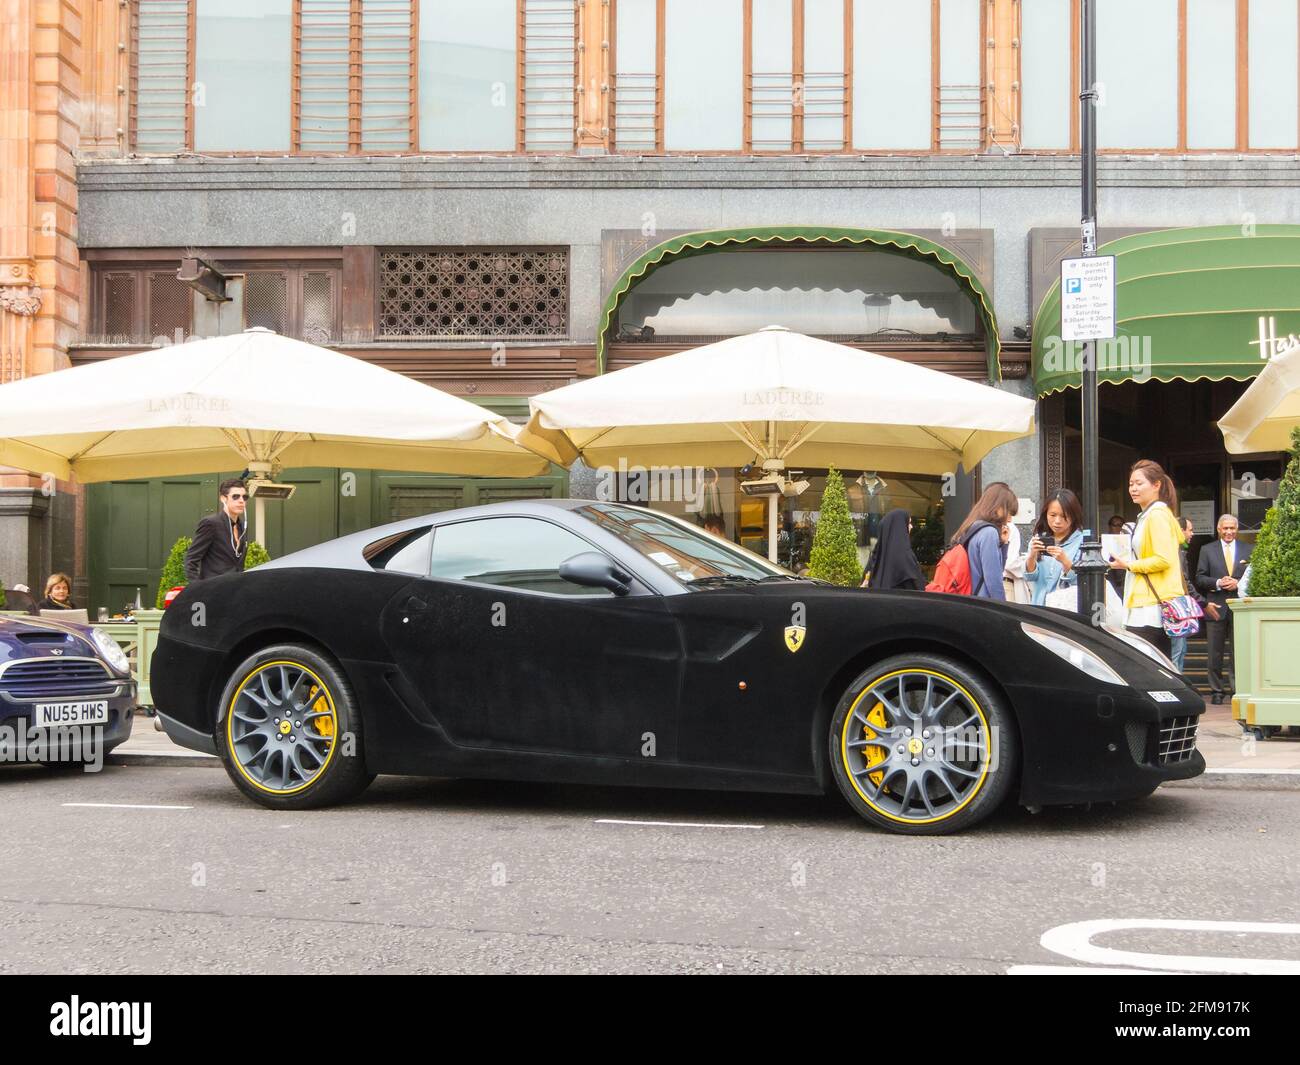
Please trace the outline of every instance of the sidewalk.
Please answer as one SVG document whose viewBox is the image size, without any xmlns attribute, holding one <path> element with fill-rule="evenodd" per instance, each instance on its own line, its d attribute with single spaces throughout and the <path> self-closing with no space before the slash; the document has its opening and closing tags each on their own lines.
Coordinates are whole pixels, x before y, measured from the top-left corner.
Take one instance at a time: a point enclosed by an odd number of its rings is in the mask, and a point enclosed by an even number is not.
<svg viewBox="0 0 1300 1065">
<path fill-rule="evenodd" d="M 1293 777 L 1295 786 L 1300 789 L 1300 737 L 1280 736 L 1261 742 L 1248 738 L 1232 718 L 1230 705 L 1213 706 L 1208 704 L 1198 729 L 1198 748 L 1206 759 L 1209 774 L 1222 783 L 1224 777 L 1247 776 L 1254 778 L 1271 775 L 1281 778 Z M 108 757 L 115 764 L 220 766 L 215 757 L 186 749 L 174 744 L 166 734 L 154 728 L 154 718 L 141 715 L 136 717 L 131 738 Z"/>
</svg>

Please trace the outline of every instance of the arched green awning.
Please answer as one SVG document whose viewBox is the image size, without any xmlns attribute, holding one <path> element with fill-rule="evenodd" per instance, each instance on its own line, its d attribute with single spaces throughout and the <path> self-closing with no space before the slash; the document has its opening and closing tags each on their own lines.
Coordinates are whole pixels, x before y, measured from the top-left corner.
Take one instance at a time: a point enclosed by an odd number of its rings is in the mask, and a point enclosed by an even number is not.
<svg viewBox="0 0 1300 1065">
<path fill-rule="evenodd" d="M 1300 225 L 1260 225 L 1183 228 L 1137 234 L 1106 243 L 1098 253 L 1116 255 L 1117 317 L 1115 341 L 1098 343 L 1098 381 L 1154 380 L 1250 380 L 1262 370 L 1274 331 L 1279 342 L 1300 331 Z M 1081 384 L 1081 345 L 1064 345 L 1060 340 L 1059 278 L 1045 297 L 1035 317 L 1032 338 L 1034 380 L 1039 396 Z"/>
<path fill-rule="evenodd" d="M 686 257 L 724 250 L 733 245 L 748 244 L 802 244 L 806 245 L 871 244 L 939 265 L 966 289 L 980 316 L 984 330 L 990 382 L 1000 380 L 999 356 L 1000 346 L 992 299 L 969 264 L 943 245 L 913 234 L 883 230 L 819 226 L 766 226 L 702 231 L 675 236 L 646 251 L 625 270 L 608 295 L 598 322 L 596 355 L 599 372 L 604 372 L 610 335 L 614 329 L 620 304 L 636 283 L 663 265 Z"/>
</svg>

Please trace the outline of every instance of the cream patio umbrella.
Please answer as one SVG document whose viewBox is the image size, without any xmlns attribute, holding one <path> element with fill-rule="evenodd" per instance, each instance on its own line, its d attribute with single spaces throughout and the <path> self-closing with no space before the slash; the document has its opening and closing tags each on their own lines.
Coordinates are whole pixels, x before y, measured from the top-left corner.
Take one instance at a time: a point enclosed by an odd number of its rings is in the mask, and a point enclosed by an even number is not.
<svg viewBox="0 0 1300 1065">
<path fill-rule="evenodd" d="M 565 466 L 580 455 L 592 466 L 614 466 L 621 462 L 646 466 L 742 465 L 753 461 L 774 478 L 791 465 L 939 474 L 955 471 L 959 464 L 969 471 L 995 446 L 1033 432 L 1034 401 L 907 362 L 769 326 L 757 332 L 657 359 L 535 396 L 530 402 L 532 414 L 518 441 Z M 775 507 L 769 508 L 769 531 L 775 520 Z M 775 553 L 775 537 L 769 533 L 769 553 Z"/>
<path fill-rule="evenodd" d="M 532 476 L 546 471 L 547 461 L 515 443 L 516 430 L 501 416 L 419 382 L 346 355 L 255 327 L 241 333 L 174 345 L 0 385 L 0 464 L 83 483 L 220 471 L 246 465 L 256 476 L 269 476 L 282 466 L 327 466 L 475 475 Z"/>
<path fill-rule="evenodd" d="M 1258 376 L 1217 424 L 1223 434 L 1227 452 L 1235 454 L 1288 450 L 1291 446 L 1291 430 L 1300 423 L 1300 342 L 1268 361 Z"/>
</svg>

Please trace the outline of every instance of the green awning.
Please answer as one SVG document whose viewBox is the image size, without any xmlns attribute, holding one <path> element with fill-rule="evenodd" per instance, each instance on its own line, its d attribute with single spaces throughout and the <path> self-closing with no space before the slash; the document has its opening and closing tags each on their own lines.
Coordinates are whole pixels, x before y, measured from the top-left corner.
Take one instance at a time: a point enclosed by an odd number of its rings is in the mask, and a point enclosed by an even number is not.
<svg viewBox="0 0 1300 1065">
<path fill-rule="evenodd" d="M 1289 335 L 1300 332 L 1300 224 L 1182 228 L 1137 234 L 1106 243 L 1098 253 L 1116 255 L 1117 311 L 1116 340 L 1098 343 L 1098 381 L 1253 379 L 1264 366 L 1261 333 L 1284 342 Z M 1040 305 L 1032 330 L 1034 380 L 1039 396 L 1081 384 L 1081 344 L 1061 343 L 1059 278 Z"/>
<path fill-rule="evenodd" d="M 914 234 L 882 230 L 819 226 L 764 226 L 694 232 L 674 237 L 646 251 L 625 270 L 608 295 L 598 322 L 596 354 L 598 371 L 604 373 L 610 335 L 615 327 L 618 309 L 624 297 L 637 282 L 661 266 L 682 258 L 722 250 L 737 244 L 873 244 L 921 260 L 936 263 L 966 288 L 980 316 L 984 330 L 990 382 L 1000 380 L 999 352 L 1000 346 L 992 299 L 970 266 L 947 247 Z"/>
</svg>

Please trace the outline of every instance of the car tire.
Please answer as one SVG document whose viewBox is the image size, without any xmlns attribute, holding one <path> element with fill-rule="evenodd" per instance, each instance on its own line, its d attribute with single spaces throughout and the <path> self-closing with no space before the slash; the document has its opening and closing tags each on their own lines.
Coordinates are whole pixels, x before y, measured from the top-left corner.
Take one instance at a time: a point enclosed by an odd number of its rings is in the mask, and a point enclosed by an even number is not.
<svg viewBox="0 0 1300 1065">
<path fill-rule="evenodd" d="M 852 682 L 838 703 L 829 727 L 829 755 L 834 779 L 845 799 L 869 823 L 892 832 L 910 835 L 941 835 L 960 831 L 981 822 L 1007 800 L 1019 773 L 1020 745 L 1016 726 L 1003 698 L 986 679 L 963 663 L 937 653 L 915 653 L 895 656 L 869 667 Z"/>
<path fill-rule="evenodd" d="M 359 795 L 374 778 L 365 765 L 361 714 L 353 691 L 339 664 L 319 650 L 305 644 L 270 645 L 249 656 L 232 671 L 219 702 L 215 733 L 217 751 L 230 778 L 244 795 L 270 809 L 293 810 L 323 807 L 345 802 Z"/>
</svg>

